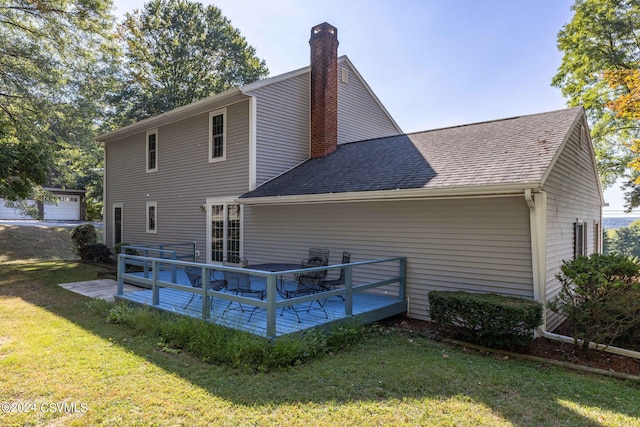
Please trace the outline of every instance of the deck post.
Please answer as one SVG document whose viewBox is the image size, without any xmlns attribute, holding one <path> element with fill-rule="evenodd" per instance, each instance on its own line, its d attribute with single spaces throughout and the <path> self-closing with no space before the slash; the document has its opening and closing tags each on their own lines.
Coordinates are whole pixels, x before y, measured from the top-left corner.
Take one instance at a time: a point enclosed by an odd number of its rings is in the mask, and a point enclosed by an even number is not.
<svg viewBox="0 0 640 427">
<path fill-rule="evenodd" d="M 143 266 L 144 278 L 148 278 L 149 277 L 148 272 L 149 274 L 148 267 L 148 263 L 145 259 L 145 261 L 143 261 Z M 145 258 L 149 257 L 149 251 L 148 249 L 144 249 L 143 251 L 143 255 Z"/>
<path fill-rule="evenodd" d="M 158 281 L 158 272 L 157 263 L 154 259 L 152 262 L 152 305 L 159 305 L 159 288 L 157 283 Z M 146 262 L 145 260 L 145 264 L 146 266 Z"/>
<path fill-rule="evenodd" d="M 345 287 L 346 291 L 345 302 L 345 316 L 352 316 L 353 304 L 352 280 L 352 266 L 345 266 Z"/>
<path fill-rule="evenodd" d="M 119 254 L 117 258 L 117 277 L 118 281 L 117 286 L 117 294 L 118 296 L 122 296 L 124 287 L 123 288 L 124 282 L 123 275 L 125 271 L 124 265 L 125 267 L 126 263 L 125 261 L 123 261 L 124 254 Z"/>
<path fill-rule="evenodd" d="M 172 264 L 171 279 L 172 283 L 177 283 L 177 267 L 175 263 Z M 171 259 L 175 261 L 176 259 L 177 261 L 177 253 L 176 251 L 172 251 Z"/>
<path fill-rule="evenodd" d="M 203 291 L 202 300 L 202 319 L 205 320 L 210 317 L 210 301 L 208 293 L 210 288 L 210 283 L 211 279 L 210 274 L 207 274 L 207 267 L 202 267 L 201 275 L 202 279 L 202 293 Z M 175 263 L 174 265 L 174 275 L 175 273 Z"/>
<path fill-rule="evenodd" d="M 401 257 L 400 260 L 399 266 L 400 272 L 399 270 L 400 280 L 399 299 L 403 301 L 405 300 L 406 294 L 406 270 L 407 258 L 405 257 Z"/>
<path fill-rule="evenodd" d="M 266 330 L 267 338 L 274 339 L 276 334 L 276 284 L 277 276 L 274 274 L 269 274 L 267 277 L 267 326 Z"/>
</svg>

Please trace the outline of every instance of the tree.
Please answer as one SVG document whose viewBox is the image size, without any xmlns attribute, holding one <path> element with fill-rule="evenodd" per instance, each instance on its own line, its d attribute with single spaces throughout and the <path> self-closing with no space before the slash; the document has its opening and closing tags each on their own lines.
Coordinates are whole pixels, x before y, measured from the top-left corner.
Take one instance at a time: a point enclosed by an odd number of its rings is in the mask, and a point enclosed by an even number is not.
<svg viewBox="0 0 640 427">
<path fill-rule="evenodd" d="M 640 259 L 640 220 L 635 220 L 626 227 L 622 227 L 612 231 L 609 239 L 607 242 L 605 253 L 616 253 L 633 257 Z"/>
<path fill-rule="evenodd" d="M 89 111 L 95 111 L 94 99 L 86 98 L 78 89 L 79 85 L 91 85 L 101 80 L 94 78 L 100 69 L 99 62 L 106 56 L 113 54 L 111 35 L 113 20 L 110 0 L 47 0 L 0 0 L 0 197 L 10 200 L 19 200 L 33 196 L 35 190 L 46 182 L 50 171 L 55 169 L 55 151 L 65 144 L 74 144 L 80 133 L 86 135 L 92 132 L 95 115 L 87 122 L 78 122 L 79 111 L 90 105 Z"/>
<path fill-rule="evenodd" d="M 120 37 L 124 45 L 125 57 L 120 90 L 111 97 L 114 106 L 112 124 L 116 126 L 122 126 L 190 103 L 237 86 L 255 81 L 266 76 L 268 71 L 264 62 L 255 56 L 255 51 L 215 6 L 208 6 L 183 0 L 152 0 L 144 5 L 144 9 L 128 13 L 119 28 Z"/>
<path fill-rule="evenodd" d="M 607 345 L 614 344 L 626 335 L 635 333 L 640 324 L 640 284 L 637 280 L 640 270 L 640 264 L 626 255 L 593 253 L 589 257 L 581 256 L 571 260 L 564 261 L 556 277 L 561 285 L 560 292 L 546 305 L 549 309 L 565 316 L 571 324 L 576 345 L 587 355 L 590 342 Z M 583 340 L 581 345 L 577 340 Z"/>
<path fill-rule="evenodd" d="M 612 184 L 617 177 L 625 175 L 628 167 L 640 167 L 640 146 L 633 144 L 640 136 L 640 128 L 638 120 L 638 84 L 637 75 L 640 64 L 640 40 L 637 33 L 640 28 L 640 3 L 634 0 L 576 0 L 572 8 L 575 12 L 574 17 L 558 34 L 558 48 L 564 52 L 562 63 L 552 81 L 552 85 L 561 88 L 563 95 L 568 98 L 570 106 L 583 105 L 589 118 L 601 177 L 606 186 Z M 639 201 L 628 197 L 627 202 L 628 206 Z"/>
</svg>

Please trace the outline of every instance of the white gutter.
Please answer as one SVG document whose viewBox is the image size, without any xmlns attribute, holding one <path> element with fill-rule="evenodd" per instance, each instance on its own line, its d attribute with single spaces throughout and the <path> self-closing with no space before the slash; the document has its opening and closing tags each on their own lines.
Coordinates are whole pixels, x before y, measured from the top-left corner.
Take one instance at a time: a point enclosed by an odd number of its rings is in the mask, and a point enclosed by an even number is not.
<svg viewBox="0 0 640 427">
<path fill-rule="evenodd" d="M 335 193 L 311 194 L 287 196 L 276 196 L 243 198 L 235 199 L 236 203 L 247 205 L 274 205 L 328 203 L 399 200 L 405 200 L 435 198 L 487 197 L 504 196 L 522 196 L 524 190 L 537 191 L 539 187 L 538 183 L 519 183 L 515 184 L 503 184 L 483 186 L 470 186 L 431 188 L 405 189 Z"/>
</svg>

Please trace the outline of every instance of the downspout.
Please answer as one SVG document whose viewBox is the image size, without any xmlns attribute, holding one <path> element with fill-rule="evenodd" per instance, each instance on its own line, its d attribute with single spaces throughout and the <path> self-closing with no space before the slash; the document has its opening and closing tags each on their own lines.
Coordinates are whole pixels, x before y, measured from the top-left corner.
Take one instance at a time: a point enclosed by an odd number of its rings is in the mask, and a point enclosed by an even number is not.
<svg viewBox="0 0 640 427">
<path fill-rule="evenodd" d="M 546 221 L 546 194 L 541 191 L 533 195 L 531 189 L 525 189 L 524 194 L 524 198 L 529 208 L 530 218 L 530 231 L 532 266 L 533 290 L 534 300 L 544 306 L 546 295 L 545 289 L 546 277 L 546 264 L 545 259 L 546 253 L 545 249 L 546 241 L 545 235 Z M 540 330 L 535 332 L 537 335 L 545 333 L 546 327 L 546 312 L 543 307 L 543 322 Z"/>
<path fill-rule="evenodd" d="M 546 194 L 542 191 L 536 194 L 535 200 L 530 189 L 524 190 L 524 197 L 529 207 L 531 230 L 531 248 L 533 265 L 534 299 L 544 305 L 545 303 L 545 280 L 543 280 L 546 268 L 545 251 L 538 251 L 546 246 L 544 234 L 538 234 L 539 230 L 546 230 L 546 219 L 542 216 L 546 214 Z M 536 336 L 541 336 L 545 338 L 570 344 L 576 344 L 576 339 L 563 335 L 556 334 L 547 331 L 547 323 L 546 310 L 543 308 L 542 326 L 536 332 Z M 588 348 L 599 350 L 618 355 L 640 359 L 640 352 L 623 348 L 608 346 L 591 342 Z M 583 341 L 578 339 L 578 343 L 581 347 Z M 538 250 L 534 250 L 537 245 Z"/>
<path fill-rule="evenodd" d="M 538 250 L 537 215 L 535 202 L 533 198 L 531 189 L 524 189 L 524 197 L 528 207 L 529 207 L 530 219 L 530 235 L 531 243 L 532 265 L 533 287 L 534 300 L 541 303 L 540 289 L 539 285 L 540 281 L 538 265 L 539 265 Z"/>
<path fill-rule="evenodd" d="M 546 250 L 545 252 L 546 240 L 545 236 L 546 230 L 546 193 L 541 191 L 533 195 L 530 189 L 525 189 L 524 197 L 530 211 L 530 218 L 531 240 L 534 292 L 534 300 L 544 305 L 546 297 L 545 286 L 546 280 L 545 276 L 546 272 Z M 541 327 L 536 330 L 536 336 L 540 336 L 565 343 L 574 344 L 575 340 L 574 338 L 553 333 L 546 331 L 546 309 L 543 308 L 543 323 Z M 633 358 L 640 359 L 640 352 L 611 346 L 607 346 L 591 342 L 588 348 L 604 350 L 611 353 Z M 582 346 L 582 340 L 578 340 L 578 344 Z"/>
<path fill-rule="evenodd" d="M 249 97 L 249 192 L 255 189 L 257 185 L 257 98 L 251 94 Z"/>
<path fill-rule="evenodd" d="M 109 226 L 108 222 L 110 219 L 113 224 L 113 221 L 110 215 L 107 215 L 108 210 L 107 199 L 107 157 L 106 152 L 107 148 L 106 146 L 106 142 L 99 141 L 103 144 L 103 193 L 102 197 L 103 203 L 103 210 L 102 214 L 103 228 L 102 232 L 103 234 L 103 240 L 104 244 L 108 244 L 107 237 L 107 230 Z M 110 242 L 114 245 L 115 246 L 114 242 Z"/>
</svg>

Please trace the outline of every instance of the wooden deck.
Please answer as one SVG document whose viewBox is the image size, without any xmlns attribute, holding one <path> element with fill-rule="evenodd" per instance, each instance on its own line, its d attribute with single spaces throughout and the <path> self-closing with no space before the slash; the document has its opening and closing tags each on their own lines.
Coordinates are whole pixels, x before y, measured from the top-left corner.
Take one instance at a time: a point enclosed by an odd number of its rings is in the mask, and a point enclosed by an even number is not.
<svg viewBox="0 0 640 427">
<path fill-rule="evenodd" d="M 280 295 L 273 292 L 267 295 L 275 295 L 275 301 L 265 300 L 236 296 L 231 293 L 208 291 L 206 297 L 195 293 L 182 269 L 178 268 L 172 272 L 159 270 L 156 278 L 144 277 L 143 273 L 122 274 L 120 280 L 141 285 L 152 286 L 152 289 L 142 289 L 115 296 L 116 300 L 134 303 L 177 314 L 198 318 L 227 327 L 244 331 L 268 338 L 275 338 L 313 328 L 326 327 L 336 322 L 348 319 L 360 324 L 373 322 L 406 312 L 407 306 L 403 289 L 396 295 L 386 295 L 375 291 L 376 284 L 361 286 L 329 292 L 327 299 L 322 293 L 291 300 L 284 300 Z M 290 307 L 281 307 L 289 302 L 296 302 L 295 311 Z M 267 277 L 261 277 L 264 287 L 268 290 Z M 203 307 L 203 300 L 210 301 L 210 307 Z M 324 303 L 324 310 L 319 309 L 319 300 Z M 386 284 L 393 282 L 396 278 L 380 282 Z M 294 282 L 285 282 L 286 286 L 295 286 Z M 272 276 L 272 283 L 275 283 L 276 276 Z M 255 309 L 252 304 L 263 306 Z M 342 293 L 342 298 L 338 297 L 336 293 Z M 273 318 L 269 322 L 269 312 Z M 154 287 L 156 292 L 154 305 Z"/>
</svg>

